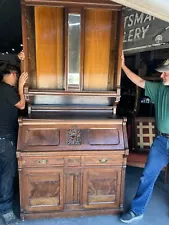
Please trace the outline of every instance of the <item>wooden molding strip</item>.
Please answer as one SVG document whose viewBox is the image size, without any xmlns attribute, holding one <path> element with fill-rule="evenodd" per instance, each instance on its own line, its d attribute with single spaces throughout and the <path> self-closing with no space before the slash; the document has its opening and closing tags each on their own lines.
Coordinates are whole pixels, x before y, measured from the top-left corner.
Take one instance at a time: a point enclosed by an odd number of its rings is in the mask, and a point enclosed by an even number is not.
<svg viewBox="0 0 169 225">
<path fill-rule="evenodd" d="M 119 4 L 115 3 L 110 0 L 93 0 L 89 1 L 77 0 L 67 1 L 69 0 L 22 0 L 21 4 L 32 5 L 45 5 L 64 6 L 68 7 L 71 6 L 80 7 L 78 6 L 85 7 L 104 8 L 108 8 L 116 10 L 121 10 L 122 6 Z"/>
<path fill-rule="evenodd" d="M 27 96 L 46 95 L 49 95 L 54 96 L 61 95 L 65 96 L 63 95 L 76 96 L 98 96 L 115 97 L 120 97 L 119 93 L 118 93 L 115 91 L 103 91 L 93 92 L 83 91 L 79 92 L 73 91 L 65 91 L 49 90 L 41 90 L 33 89 L 29 89 L 28 92 L 26 90 L 25 93 Z"/>
</svg>

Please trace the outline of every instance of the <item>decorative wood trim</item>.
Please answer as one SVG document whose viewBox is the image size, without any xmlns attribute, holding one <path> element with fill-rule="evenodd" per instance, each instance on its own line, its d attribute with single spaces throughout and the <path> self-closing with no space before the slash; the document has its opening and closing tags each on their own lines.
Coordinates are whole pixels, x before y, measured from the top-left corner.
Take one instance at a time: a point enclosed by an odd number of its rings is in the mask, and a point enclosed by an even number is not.
<svg viewBox="0 0 169 225">
<path fill-rule="evenodd" d="M 119 32 L 117 32 L 117 35 L 120 35 L 118 39 L 118 44 L 119 42 L 118 46 L 119 46 L 118 50 L 118 54 L 117 56 L 118 60 L 117 71 L 117 87 L 120 87 L 121 79 L 121 56 L 123 49 L 123 44 L 124 28 L 124 18 L 122 10 L 120 13 L 119 11 L 118 20 L 118 24 Z"/>
<path fill-rule="evenodd" d="M 98 96 L 113 97 L 120 97 L 120 95 L 118 96 L 118 93 L 115 91 L 104 91 L 94 92 L 84 91 L 80 92 L 76 91 L 65 91 L 47 90 L 29 89 L 28 93 L 26 94 L 30 96 L 43 95 L 55 95 L 53 96 L 60 95 L 64 95 L 62 96 L 68 95 L 73 96 L 71 95 L 76 96 Z"/>
<path fill-rule="evenodd" d="M 82 140 L 81 139 L 81 130 L 79 129 L 70 129 L 68 130 L 67 131 L 67 144 L 70 145 L 81 145 Z"/>
<path fill-rule="evenodd" d="M 31 115 L 26 118 L 20 119 L 19 120 L 20 126 L 22 126 L 24 122 L 24 125 L 30 125 L 30 124 L 34 126 L 35 125 L 44 125 L 42 126 L 49 125 L 65 125 L 63 124 L 70 125 L 76 125 L 76 124 L 80 125 L 84 125 L 86 126 L 91 124 L 91 120 L 84 120 L 86 119 L 80 120 L 81 119 L 68 120 L 62 119 L 58 120 L 47 118 L 49 119 L 36 119 L 31 118 Z M 106 119 L 107 118 L 99 120 L 99 125 L 111 125 L 112 123 L 113 127 L 115 125 L 121 125 L 121 119 L 118 119 L 112 116 L 112 118 Z M 92 125 L 98 124 L 98 119 L 92 119 Z M 127 152 L 126 151 L 125 149 L 123 153 Z"/>
<path fill-rule="evenodd" d="M 119 85 L 117 88 L 117 95 L 120 96 L 121 96 L 121 89 Z M 120 99 L 119 100 L 120 102 Z"/>
<path fill-rule="evenodd" d="M 86 106 L 88 107 L 82 106 L 57 106 L 41 105 L 32 105 L 31 107 L 32 111 L 44 111 L 45 108 L 45 111 L 65 111 L 63 112 L 67 111 L 69 112 L 74 111 L 72 112 L 77 111 L 90 111 L 94 110 L 101 111 L 112 111 L 112 106 L 90 106 L 92 107 Z"/>
<path fill-rule="evenodd" d="M 126 126 L 127 118 L 123 118 L 123 123 L 122 124 L 123 128 L 123 132 L 124 144 L 124 148 L 127 149 L 128 149 L 128 144 L 127 131 Z M 125 165 L 126 165 L 126 164 L 125 163 Z"/>
<path fill-rule="evenodd" d="M 117 19 L 115 22 L 113 16 L 114 16 L 112 11 L 112 17 L 111 32 L 111 39 L 110 48 L 109 63 L 109 68 L 108 81 L 107 90 L 110 90 L 112 86 L 112 82 L 111 84 L 112 80 L 111 77 L 113 77 L 113 81 L 114 83 L 115 75 L 114 77 L 115 73 L 114 75 L 115 71 L 115 62 L 113 62 L 114 60 L 112 59 L 114 54 L 115 54 L 116 50 L 116 49 L 113 48 L 114 42 L 118 41 L 116 40 L 117 38 Z M 113 33 L 115 32 L 115 37 L 113 37 Z M 114 84 L 113 87 L 115 86 Z"/>
<path fill-rule="evenodd" d="M 25 99 L 27 103 L 28 110 L 28 114 L 32 113 L 31 112 L 31 106 L 30 97 L 28 93 L 29 88 L 28 85 L 25 85 L 24 89 L 24 93 Z"/>
<path fill-rule="evenodd" d="M 113 105 L 113 114 L 116 115 L 117 111 L 117 107 L 118 103 L 117 97 Z"/>
<path fill-rule="evenodd" d="M 87 211 L 77 210 L 72 211 L 70 210 L 65 211 L 61 212 L 55 212 L 50 213 L 50 218 L 54 218 L 63 217 L 67 218 L 68 217 L 73 217 L 88 216 L 109 215 L 120 214 L 124 211 L 123 210 L 122 208 L 118 209 L 114 209 L 115 208 L 111 209 L 92 209 Z M 22 211 L 21 210 L 21 215 L 20 215 L 22 220 L 32 220 L 36 219 L 49 218 L 49 213 L 45 212 L 41 213 L 42 212 L 31 213 L 27 214 Z"/>
<path fill-rule="evenodd" d="M 64 11 L 65 15 L 64 22 L 65 26 L 64 24 L 64 35 L 65 33 L 64 37 L 64 41 L 65 51 L 64 50 L 65 58 L 64 56 L 65 60 L 64 64 L 65 66 L 65 72 L 64 76 L 65 82 L 65 91 L 68 91 L 68 10 L 67 7 Z"/>
<path fill-rule="evenodd" d="M 84 86 L 84 60 L 85 48 L 84 44 L 85 36 L 84 38 L 85 32 L 84 34 L 85 25 L 84 27 L 85 21 L 84 9 L 81 9 L 81 47 L 80 52 L 81 50 L 80 56 L 80 60 L 81 58 L 80 63 L 80 91 L 82 91 Z"/>
<path fill-rule="evenodd" d="M 117 106 L 120 100 L 121 96 L 121 94 L 120 87 L 117 87 L 117 93 L 115 101 L 113 105 L 113 114 L 115 114 L 116 116 Z"/>
<path fill-rule="evenodd" d="M 35 152 L 17 151 L 17 158 L 20 157 L 34 157 L 36 154 L 36 157 L 40 157 L 41 159 L 42 155 L 44 157 L 65 157 L 69 156 L 70 157 L 78 157 L 91 156 L 91 158 L 94 154 L 96 157 L 96 151 L 87 151 L 83 150 L 85 151 L 63 151 L 61 152 L 57 151 L 51 152 L 47 151 L 42 153 L 37 151 L 35 155 Z M 117 150 L 111 151 L 111 152 L 107 150 L 101 151 L 99 151 L 99 155 L 100 154 L 104 157 L 105 155 L 109 155 L 113 153 L 114 156 L 119 157 L 121 158 L 125 153 L 126 152 L 123 148 L 123 150 Z M 82 166 L 84 166 L 84 164 L 82 161 Z"/>
<path fill-rule="evenodd" d="M 25 99 L 28 103 L 30 100 L 28 92 L 28 89 L 29 91 L 28 85 L 25 85 L 24 90 Z"/>
<path fill-rule="evenodd" d="M 80 7 L 97 8 L 105 8 L 115 10 L 120 10 L 122 9 L 122 5 L 115 3 L 110 0 L 93 0 L 89 1 L 77 0 L 72 1 L 62 0 L 22 0 L 21 4 L 25 4 L 29 6 L 34 5 L 48 5 L 55 6 L 72 7 Z"/>
<path fill-rule="evenodd" d="M 28 56 L 28 45 L 27 41 L 28 37 L 27 22 L 26 15 L 27 9 L 25 5 L 21 5 L 22 11 L 21 18 L 22 16 L 22 32 L 23 46 L 23 50 L 25 54 L 25 56 Z M 28 57 L 25 57 L 24 61 L 21 66 L 21 72 L 27 72 L 28 70 Z"/>
<path fill-rule="evenodd" d="M 123 178 L 124 176 L 125 178 L 126 168 L 122 168 L 121 175 L 121 183 L 120 198 L 120 208 L 123 209 L 124 196 L 125 182 Z"/>
</svg>

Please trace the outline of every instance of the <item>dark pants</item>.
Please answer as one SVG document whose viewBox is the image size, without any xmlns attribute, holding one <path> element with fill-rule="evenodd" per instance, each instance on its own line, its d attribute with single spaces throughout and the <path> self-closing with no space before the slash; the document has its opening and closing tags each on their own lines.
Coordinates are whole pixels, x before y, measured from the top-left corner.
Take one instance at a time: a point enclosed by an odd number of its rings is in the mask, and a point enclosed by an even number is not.
<svg viewBox="0 0 169 225">
<path fill-rule="evenodd" d="M 16 171 L 16 139 L 14 136 L 10 135 L 4 137 L 0 137 L 0 213 L 6 213 L 12 210 L 13 192 L 13 184 L 14 178 Z"/>
</svg>

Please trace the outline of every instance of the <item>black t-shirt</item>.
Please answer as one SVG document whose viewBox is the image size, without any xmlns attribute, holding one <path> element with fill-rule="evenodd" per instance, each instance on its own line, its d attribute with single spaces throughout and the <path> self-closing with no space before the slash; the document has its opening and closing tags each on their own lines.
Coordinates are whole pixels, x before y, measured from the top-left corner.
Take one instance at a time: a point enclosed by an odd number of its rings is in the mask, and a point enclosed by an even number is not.
<svg viewBox="0 0 169 225">
<path fill-rule="evenodd" d="M 15 106 L 20 100 L 19 96 L 16 91 L 15 88 L 6 83 L 2 82 L 0 82 L 0 136 L 2 136 L 10 134 L 14 134 L 14 136 L 17 132 L 18 126 L 18 110 Z"/>
</svg>

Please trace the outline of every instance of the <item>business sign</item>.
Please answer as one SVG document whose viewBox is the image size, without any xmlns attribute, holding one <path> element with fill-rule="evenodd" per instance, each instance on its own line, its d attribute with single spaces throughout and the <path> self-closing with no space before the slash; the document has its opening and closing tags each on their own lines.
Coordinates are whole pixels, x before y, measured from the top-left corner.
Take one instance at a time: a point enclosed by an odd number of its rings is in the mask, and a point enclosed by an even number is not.
<svg viewBox="0 0 169 225">
<path fill-rule="evenodd" d="M 148 51 L 154 49 L 165 48 L 169 48 L 169 23 L 158 19 L 150 15 L 148 15 L 144 13 L 136 11 L 137 10 L 127 8 L 125 12 L 124 21 L 124 48 L 125 52 L 135 52 Z"/>
</svg>

